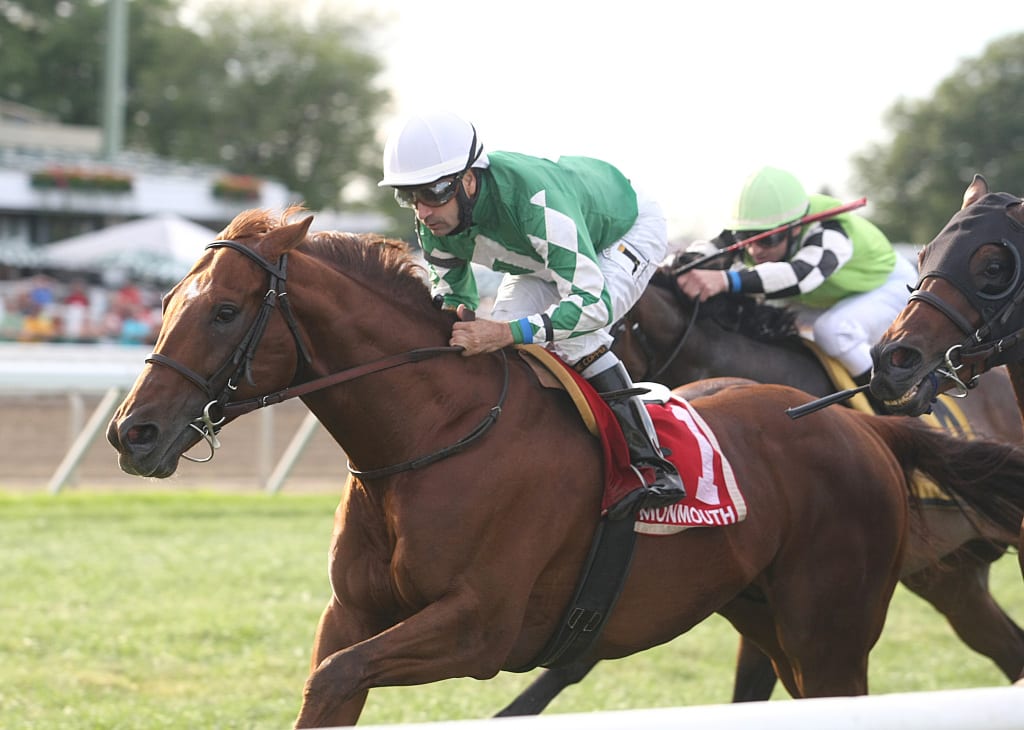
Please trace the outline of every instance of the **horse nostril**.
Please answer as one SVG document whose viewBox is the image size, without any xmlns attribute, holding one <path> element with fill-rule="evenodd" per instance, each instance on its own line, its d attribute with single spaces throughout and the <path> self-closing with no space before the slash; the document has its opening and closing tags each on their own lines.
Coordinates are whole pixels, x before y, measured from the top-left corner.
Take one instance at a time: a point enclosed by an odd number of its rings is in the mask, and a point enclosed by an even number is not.
<svg viewBox="0 0 1024 730">
<path fill-rule="evenodd" d="M 892 350 L 889 354 L 889 361 L 892 366 L 903 369 L 911 369 L 917 366 L 921 361 L 921 354 L 912 348 L 899 347 Z"/>
<path fill-rule="evenodd" d="M 122 441 L 125 445 L 133 447 L 142 447 L 150 445 L 156 441 L 158 434 L 158 430 L 156 426 L 149 424 L 132 426 L 123 432 L 122 437 Z"/>
</svg>

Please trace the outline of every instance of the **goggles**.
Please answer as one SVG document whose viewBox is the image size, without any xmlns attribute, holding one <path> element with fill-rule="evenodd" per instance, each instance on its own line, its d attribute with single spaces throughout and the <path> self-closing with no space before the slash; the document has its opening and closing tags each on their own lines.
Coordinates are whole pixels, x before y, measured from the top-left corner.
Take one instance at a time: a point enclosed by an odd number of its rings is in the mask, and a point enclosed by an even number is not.
<svg viewBox="0 0 1024 730">
<path fill-rule="evenodd" d="M 781 231 L 753 242 L 751 245 L 764 249 L 773 248 L 785 242 L 787 238 L 788 231 Z M 737 241 L 742 242 L 761 234 L 764 231 L 736 231 L 733 236 Z"/>
<path fill-rule="evenodd" d="M 414 187 L 396 187 L 394 191 L 395 199 L 400 206 L 407 208 L 415 208 L 417 203 L 432 207 L 438 207 L 448 202 L 457 194 L 462 178 L 462 173 L 452 177 L 446 177 L 428 184 Z"/>
</svg>

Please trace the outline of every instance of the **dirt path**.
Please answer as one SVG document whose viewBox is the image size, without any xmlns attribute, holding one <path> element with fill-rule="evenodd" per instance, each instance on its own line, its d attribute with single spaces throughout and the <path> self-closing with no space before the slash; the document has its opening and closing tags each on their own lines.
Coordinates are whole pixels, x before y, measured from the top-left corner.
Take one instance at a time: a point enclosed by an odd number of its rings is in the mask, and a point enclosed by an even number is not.
<svg viewBox="0 0 1024 730">
<path fill-rule="evenodd" d="M 222 447 L 211 462 L 203 464 L 182 461 L 177 474 L 166 480 L 143 479 L 126 475 L 117 467 L 116 454 L 102 433 L 96 437 L 65 490 L 84 489 L 94 490 L 197 489 L 262 491 L 267 479 L 308 412 L 299 401 L 291 401 L 246 416 L 229 425 L 221 434 Z M 100 397 L 55 395 L 37 396 L 5 396 L 0 401 L 0 490 L 44 491 L 78 433 L 72 427 L 75 421 L 85 424 L 100 401 Z M 319 426 L 281 489 L 287 492 L 339 492 L 347 473 L 345 454 Z M 270 444 L 269 452 L 261 446 L 265 440 Z M 197 446 L 196 453 L 205 455 Z"/>
</svg>

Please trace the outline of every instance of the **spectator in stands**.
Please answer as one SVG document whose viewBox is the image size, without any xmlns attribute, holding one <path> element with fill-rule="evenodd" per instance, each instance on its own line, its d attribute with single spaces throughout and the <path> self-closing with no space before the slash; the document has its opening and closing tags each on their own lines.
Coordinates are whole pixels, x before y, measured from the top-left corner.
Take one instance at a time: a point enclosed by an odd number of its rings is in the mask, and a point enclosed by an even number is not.
<svg viewBox="0 0 1024 730">
<path fill-rule="evenodd" d="M 23 321 L 24 317 L 20 311 L 13 297 L 7 295 L 0 297 L 0 340 L 4 340 L 13 341 L 18 339 L 22 329 Z"/>
<path fill-rule="evenodd" d="M 94 337 L 94 333 L 90 323 L 90 302 L 84 280 L 75 280 L 69 283 L 69 291 L 62 301 L 61 324 L 61 339 L 72 342 L 91 341 Z"/>
<path fill-rule="evenodd" d="M 24 299 L 20 308 L 23 316 L 20 330 L 17 340 L 25 342 L 41 342 L 55 339 L 57 335 L 57 327 L 54 319 L 47 309 L 36 301 L 30 293 Z"/>
<path fill-rule="evenodd" d="M 46 275 L 38 274 L 31 279 L 29 295 L 32 301 L 37 304 L 45 310 L 50 310 L 56 302 L 56 297 L 53 283 Z"/>
</svg>

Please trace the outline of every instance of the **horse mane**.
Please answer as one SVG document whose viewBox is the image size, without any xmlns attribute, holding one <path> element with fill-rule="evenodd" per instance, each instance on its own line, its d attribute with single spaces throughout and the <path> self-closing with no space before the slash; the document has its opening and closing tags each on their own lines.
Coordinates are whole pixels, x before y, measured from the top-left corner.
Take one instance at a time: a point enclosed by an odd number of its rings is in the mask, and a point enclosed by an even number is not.
<svg viewBox="0 0 1024 730">
<path fill-rule="evenodd" d="M 363 281 L 390 298 L 437 313 L 431 302 L 425 270 L 406 241 L 386 237 L 375 233 L 354 233 L 338 231 L 311 232 L 297 248 L 339 271 Z M 267 209 L 255 209 L 244 211 L 237 216 L 220 235 L 221 238 L 236 239 L 263 235 L 290 222 L 294 218 L 307 211 L 302 205 L 292 205 L 279 214 Z"/>
<path fill-rule="evenodd" d="M 698 319 L 710 319 L 726 330 L 737 333 L 758 341 L 780 344 L 800 344 L 795 312 L 789 308 L 770 305 L 743 294 L 724 293 L 711 298 L 703 303 L 698 313 Z M 650 285 L 667 290 L 683 302 L 690 301 L 677 285 L 670 268 L 658 268 L 650 281 Z"/>
</svg>

